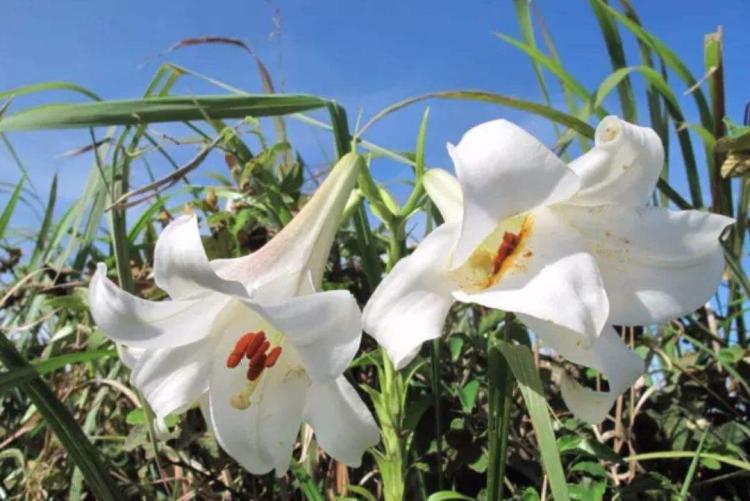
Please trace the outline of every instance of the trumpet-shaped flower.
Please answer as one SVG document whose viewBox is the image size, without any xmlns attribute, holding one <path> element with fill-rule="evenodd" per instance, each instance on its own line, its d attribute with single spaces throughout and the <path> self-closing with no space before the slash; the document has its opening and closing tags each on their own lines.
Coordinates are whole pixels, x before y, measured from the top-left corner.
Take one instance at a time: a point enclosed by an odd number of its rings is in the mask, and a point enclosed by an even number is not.
<svg viewBox="0 0 750 501">
<path fill-rule="evenodd" d="M 119 344 L 122 361 L 132 369 L 131 381 L 143 394 L 159 418 L 182 411 L 199 401 L 204 416 L 221 447 L 248 470 L 259 474 L 275 469 L 278 475 L 285 473 L 302 420 L 313 426 L 318 442 L 333 458 L 357 467 L 365 449 L 377 443 L 380 435 L 369 411 L 342 374 L 358 350 L 361 336 L 361 313 L 353 296 L 347 291 L 317 292 L 344 205 L 361 167 L 361 159 L 353 154 L 343 158 L 299 214 L 265 246 L 246 257 L 208 261 L 194 216 L 181 216 L 163 230 L 155 246 L 154 271 L 156 284 L 168 293 L 172 300 L 155 302 L 138 298 L 116 287 L 106 276 L 106 268 L 101 263 L 90 284 L 89 297 L 92 316 L 107 336 Z"/>
<path fill-rule="evenodd" d="M 457 146 L 448 145 L 458 179 L 438 168 L 427 172 L 424 179 L 426 190 L 446 221 L 427 236 L 409 257 L 401 260 L 376 290 L 364 310 L 364 328 L 384 346 L 398 368 L 412 360 L 423 341 L 437 337 L 454 300 L 514 312 L 546 343 L 572 362 L 597 369 L 608 378 L 609 392 L 588 391 L 564 375 L 561 390 L 569 408 L 581 418 L 593 423 L 603 420 L 613 402 L 643 372 L 643 361 L 624 344 L 611 325 L 640 325 L 661 322 L 689 313 L 704 304 L 719 285 L 725 264 L 718 237 L 732 219 L 694 210 L 677 212 L 647 206 L 665 157 L 659 137 L 650 129 L 639 127 L 609 116 L 597 126 L 594 148 L 567 165 L 523 129 L 503 120 L 487 122 L 470 129 Z"/>
</svg>

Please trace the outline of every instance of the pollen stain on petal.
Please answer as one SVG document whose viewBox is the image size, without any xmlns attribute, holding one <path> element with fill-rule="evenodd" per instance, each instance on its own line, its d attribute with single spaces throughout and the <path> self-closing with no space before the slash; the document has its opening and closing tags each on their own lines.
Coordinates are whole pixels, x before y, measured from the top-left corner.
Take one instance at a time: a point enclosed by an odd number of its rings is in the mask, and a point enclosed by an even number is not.
<svg viewBox="0 0 750 501">
<path fill-rule="evenodd" d="M 526 247 L 533 223 L 532 215 L 524 215 L 505 222 L 474 251 L 465 264 L 456 270 L 450 272 L 451 276 L 462 289 L 470 291 L 481 291 L 496 284 L 508 273 L 512 270 L 520 273 L 526 271 L 528 262 L 532 258 L 533 252 Z"/>
</svg>

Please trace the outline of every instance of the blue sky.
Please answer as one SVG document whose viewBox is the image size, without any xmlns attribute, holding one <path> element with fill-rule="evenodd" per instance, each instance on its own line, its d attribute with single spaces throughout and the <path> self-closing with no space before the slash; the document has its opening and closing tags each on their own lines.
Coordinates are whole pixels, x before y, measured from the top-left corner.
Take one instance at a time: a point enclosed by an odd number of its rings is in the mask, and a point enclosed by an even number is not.
<svg viewBox="0 0 750 501">
<path fill-rule="evenodd" d="M 252 92 L 261 90 L 252 60 L 238 49 L 215 46 L 198 47 L 163 55 L 165 49 L 182 38 L 211 35 L 241 38 L 255 49 L 269 68 L 278 86 L 288 92 L 303 92 L 334 98 L 346 106 L 353 121 L 361 110 L 365 119 L 398 99 L 431 91 L 454 89 L 482 89 L 533 100 L 542 100 L 528 58 L 492 35 L 501 32 L 520 37 L 511 0 L 453 2 L 407 1 L 298 1 L 150 2 L 135 0 L 126 2 L 38 1 L 5 0 L 0 38 L 0 91 L 40 81 L 67 80 L 86 86 L 106 98 L 138 97 L 162 61 L 173 61 Z M 750 39 L 746 25 L 750 7 L 747 0 L 693 1 L 677 0 L 633 1 L 645 25 L 679 54 L 698 77 L 703 74 L 702 51 L 704 34 L 724 25 L 728 115 L 739 121 L 748 99 Z M 587 1 L 536 1 L 568 70 L 592 90 L 612 71 L 598 27 Z M 91 158 L 60 159 L 59 154 L 89 142 L 87 130 L 9 134 L 44 199 L 53 172 L 61 174 L 60 203 L 68 203 L 79 194 L 91 164 Z M 458 141 L 465 130 L 480 121 L 502 117 L 515 121 L 549 143 L 554 138 L 549 124 L 532 116 L 489 104 L 432 102 L 427 157 L 431 166 L 450 166 L 444 143 Z M 424 104 L 419 104 L 389 117 L 370 131 L 366 138 L 394 149 L 412 149 Z M 330 155 L 330 138 L 322 131 L 296 124 L 291 126 L 295 146 L 313 167 L 322 167 Z M 383 161 L 374 166 L 378 179 L 391 183 L 409 174 L 402 166 Z M 0 150 L 0 181 L 15 182 L 19 176 L 6 151 Z M 11 110 L 45 101 L 75 98 L 67 94 L 53 94 L 16 100 Z M 189 78 L 180 84 L 178 91 L 191 94 L 219 91 Z M 686 105 L 688 120 L 695 119 L 691 97 L 683 96 L 684 86 L 675 82 L 674 91 Z M 637 64 L 637 49 L 630 36 L 624 33 L 630 63 Z M 554 103 L 563 108 L 561 92 L 549 78 Z M 281 34 L 272 36 L 276 13 L 281 17 Z M 195 152 L 183 147 L 177 157 L 189 158 Z M 674 180 L 677 187 L 685 186 L 680 177 Z M 616 100 L 608 108 L 619 111 Z M 640 120 L 648 120 L 644 109 Z"/>
</svg>

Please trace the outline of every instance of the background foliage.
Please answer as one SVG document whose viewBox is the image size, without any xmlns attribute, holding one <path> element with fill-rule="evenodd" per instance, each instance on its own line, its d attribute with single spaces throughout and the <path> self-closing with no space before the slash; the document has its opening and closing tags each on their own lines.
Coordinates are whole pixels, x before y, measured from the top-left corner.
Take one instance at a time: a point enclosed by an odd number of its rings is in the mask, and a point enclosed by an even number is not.
<svg viewBox="0 0 750 501">
<path fill-rule="evenodd" d="M 0 389 L 0 497 L 31 499 L 100 497 L 177 499 L 235 497 L 297 499 L 469 499 L 496 495 L 500 482 L 511 499 L 711 499 L 748 499 L 750 470 L 748 417 L 750 362 L 744 312 L 750 285 L 744 270 L 750 148 L 747 129 L 725 118 L 721 30 L 705 35 L 705 74 L 692 75 L 677 53 L 644 28 L 628 0 L 615 7 L 591 0 L 613 69 L 597 88 L 587 88 L 568 72 L 539 16 L 522 0 L 514 2 L 522 38 L 498 37 L 527 54 L 541 90 L 541 102 L 530 102 L 489 91 L 446 91 L 407 99 L 387 108 L 350 134 L 346 112 L 332 101 L 314 96 L 274 94 L 273 79 L 259 58 L 254 59 L 266 94 L 254 95 L 172 63 L 161 66 L 139 100 L 103 101 L 92 91 L 70 82 L 50 82 L 0 92 L 0 138 L 23 174 L 17 183 L 0 185 L 6 203 L 0 214 L 0 319 L 2 323 Z M 350 289 L 363 305 L 384 273 L 440 220 L 421 188 L 429 114 L 415 128 L 414 151 L 397 151 L 366 141 L 369 127 L 405 106 L 420 106 L 427 99 L 472 100 L 525 110 L 552 121 L 557 135 L 556 151 L 565 158 L 590 146 L 594 123 L 609 112 L 656 129 L 673 161 L 666 163 L 653 203 L 663 206 L 706 209 L 738 219 L 724 241 L 728 265 L 725 281 L 715 298 L 700 311 L 665 326 L 621 329 L 621 334 L 647 362 L 648 374 L 620 398 L 607 421 L 593 428 L 573 418 L 562 403 L 552 368 L 566 365 L 503 313 L 464 305 L 453 308 L 442 339 L 424 347 L 420 357 L 399 375 L 365 335 L 361 352 L 349 371 L 383 428 L 383 440 L 358 469 L 348 469 L 319 452 L 309 430 L 302 430 L 290 472 L 283 478 L 248 475 L 216 446 L 196 408 L 170 421 L 170 438 L 157 441 L 149 412 L 113 348 L 90 319 L 84 289 L 98 260 L 117 270 L 121 286 L 153 300 L 164 296 L 151 277 L 154 242 L 160 230 L 174 215 L 186 210 L 199 214 L 210 258 L 239 256 L 257 249 L 293 217 L 325 172 L 312 172 L 285 133 L 288 119 L 330 132 L 339 156 L 355 145 L 373 165 L 385 158 L 400 162 L 414 189 L 402 205 L 365 172 L 348 204 L 345 220 L 331 254 L 325 287 Z M 68 154 L 91 157 L 89 177 L 81 177 L 81 199 L 68 207 L 57 206 L 57 180 L 47 194 L 38 193 L 5 131 L 76 127 L 90 130 L 90 143 Z M 172 96 L 171 89 L 179 79 L 201 79 L 218 87 L 214 96 Z M 72 100 L 36 108 L 23 107 L 24 95 L 67 90 Z M 15 214 L 34 209 L 42 213 L 39 227 L 25 228 L 13 224 Z M 177 47 L 220 43 L 250 50 L 234 39 L 210 37 L 182 41 Z M 567 367 L 593 387 L 606 385 L 596 373 Z M 147 186 L 130 186 L 134 169 L 145 170 L 152 179 Z M 621 37 L 634 37 L 640 52 L 627 60 Z M 565 105 L 556 108 L 549 90 L 560 85 Z M 509 451 L 505 465 L 488 460 L 493 450 Z M 188 163 L 178 163 L 173 152 L 186 150 L 196 155 Z M 197 171 L 213 181 L 209 185 L 190 181 Z M 153 128 L 158 122 L 173 122 L 168 135 Z M 673 180 L 687 181 L 685 194 L 671 187 Z M 634 82 L 643 82 L 646 96 L 639 96 Z M 677 93 L 684 88 L 692 102 Z"/>
</svg>

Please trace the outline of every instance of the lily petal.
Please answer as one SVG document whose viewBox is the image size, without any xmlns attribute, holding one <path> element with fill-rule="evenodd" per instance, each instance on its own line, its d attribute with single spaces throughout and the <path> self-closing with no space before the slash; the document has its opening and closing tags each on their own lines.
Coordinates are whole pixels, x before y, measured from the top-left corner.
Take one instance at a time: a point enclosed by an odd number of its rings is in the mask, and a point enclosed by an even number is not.
<svg viewBox="0 0 750 501">
<path fill-rule="evenodd" d="M 370 412 L 350 383 L 342 376 L 333 381 L 325 384 L 313 384 L 308 394 L 303 417 L 314 429 L 318 443 L 330 456 L 352 467 L 360 467 L 363 452 L 379 442 L 380 436 L 378 428 Z"/>
<path fill-rule="evenodd" d="M 206 339 L 194 343 L 175 348 L 144 350 L 133 369 L 130 379 L 132 384 L 141 391 L 153 409 L 157 417 L 162 419 L 168 415 L 197 401 L 208 388 L 208 381 L 211 365 L 210 357 L 213 340 Z"/>
<path fill-rule="evenodd" d="M 571 362 L 596 369 L 606 377 L 609 384 L 609 391 L 599 392 L 583 387 L 564 373 L 561 383 L 562 397 L 575 416 L 591 424 L 597 424 L 604 420 L 618 396 L 637 380 L 644 370 L 644 361 L 624 343 L 612 326 L 607 326 L 602 332 L 600 337 L 588 348 L 577 344 L 575 333 L 568 331 L 548 322 L 544 322 L 524 315 L 518 315 L 520 319 L 540 337 L 542 341 Z"/>
<path fill-rule="evenodd" d="M 295 348 L 311 379 L 316 382 L 330 381 L 341 375 L 354 357 L 360 345 L 362 328 L 361 323 L 361 313 L 356 300 L 350 292 L 343 290 L 335 290 L 294 297 L 276 305 L 264 306 L 262 313 L 264 317 L 272 326 L 283 334 Z"/>
<path fill-rule="evenodd" d="M 361 156 L 351 153 L 341 158 L 312 197 L 297 215 L 270 241 L 255 253 L 237 259 L 224 259 L 212 261 L 211 265 L 219 276 L 239 280 L 249 289 L 258 289 L 278 280 L 278 276 L 286 276 L 285 283 L 291 285 L 306 286 L 300 280 L 307 280 L 307 270 L 311 273 L 316 288 L 320 287 L 322 277 L 334 237 L 341 222 L 340 217 L 359 173 L 359 169 L 364 168 L 364 162 Z"/>
<path fill-rule="evenodd" d="M 105 265 L 100 263 L 91 281 L 89 288 L 89 306 L 94 320 L 109 338 L 134 348 L 169 348 L 194 343 L 210 335 L 215 327 L 215 319 L 227 305 L 230 298 L 217 294 L 199 299 L 164 301 L 155 302 L 142 299 L 128 293 L 118 287 L 106 277 L 107 271 Z"/>
<path fill-rule="evenodd" d="M 423 177 L 423 185 L 429 197 L 439 210 L 445 222 L 448 223 L 461 222 L 463 213 L 463 197 L 460 184 L 456 178 L 446 170 L 435 168 L 427 171 Z"/>
<path fill-rule="evenodd" d="M 698 211 L 673 211 L 652 207 L 603 206 L 587 208 L 566 206 L 555 209 L 581 234 L 589 250 L 597 259 L 610 300 L 610 321 L 617 325 L 639 325 L 662 322 L 687 314 L 702 306 L 714 293 L 721 280 L 724 269 L 724 260 L 719 238 L 722 231 L 734 221 L 724 216 Z"/>
<path fill-rule="evenodd" d="M 645 205 L 653 191 L 664 163 L 664 151 L 660 138 L 652 129 L 631 124 L 613 116 L 608 116 L 601 121 L 596 130 L 595 137 L 595 147 L 568 165 L 581 177 L 581 189 L 568 203 L 582 205 L 621 204 L 633 206 Z"/>
<path fill-rule="evenodd" d="M 448 312 L 453 302 L 451 293 L 455 286 L 446 276 L 450 252 L 458 230 L 457 223 L 448 223 L 437 228 L 422 241 L 411 255 L 400 260 L 375 290 L 364 309 L 363 317 L 364 329 L 382 345 L 397 368 L 402 368 L 414 358 L 423 342 L 440 336 Z"/>
<path fill-rule="evenodd" d="M 237 338 L 229 334 L 217 338 L 210 375 L 207 414 L 217 441 L 223 449 L 249 471 L 255 474 L 264 474 L 275 468 L 278 474 L 283 474 L 287 468 L 293 444 L 301 423 L 306 392 L 310 383 L 292 346 L 285 346 L 280 357 L 273 368 L 264 371 L 251 394 L 249 407 L 242 409 L 234 408 L 231 403 L 234 397 L 248 389 L 247 371 L 248 361 L 243 357 L 239 366 L 230 369 L 225 365 L 226 356 L 233 348 Z M 250 331 L 262 328 L 263 320 L 250 310 L 237 308 L 226 327 L 227 333 Z"/>
<path fill-rule="evenodd" d="M 257 390 L 254 394 L 248 417 L 248 421 L 253 429 L 251 433 L 258 438 L 262 447 L 269 455 L 277 476 L 283 476 L 287 470 L 290 462 L 294 445 L 300 429 L 307 392 L 310 387 L 310 380 L 294 355 L 292 349 L 287 348 L 275 367 L 264 375 Z"/>
<path fill-rule="evenodd" d="M 247 292 L 243 285 L 236 281 L 223 279 L 214 272 L 207 258 L 200 235 L 196 217 L 191 215 L 183 215 L 170 223 L 160 234 L 154 250 L 154 274 L 156 284 L 165 291 L 174 299 L 186 300 L 201 297 L 213 291 L 246 298 Z"/>
<path fill-rule="evenodd" d="M 133 348 L 116 342 L 116 349 L 119 357 L 122 362 L 128 369 L 132 370 L 136 366 L 138 362 L 145 352 L 146 350 L 142 348 Z"/>
<path fill-rule="evenodd" d="M 582 342 L 586 344 L 593 342 L 599 335 L 607 320 L 609 308 L 607 296 L 597 263 L 573 228 L 565 220 L 550 209 L 538 209 L 529 216 L 532 222 L 529 233 L 516 250 L 509 267 L 501 276 L 497 283 L 479 292 L 457 291 L 453 294 L 457 301 L 479 304 L 488 307 L 529 315 L 569 329 L 583 336 Z"/>
<path fill-rule="evenodd" d="M 467 132 L 456 147 L 448 146 L 462 188 L 464 207 L 461 227 L 451 268 L 457 268 L 465 262 L 475 249 L 494 229 L 503 220 L 541 206 L 545 206 L 569 199 L 579 189 L 580 179 L 557 156 L 531 135 L 517 126 L 505 120 L 496 120 L 478 125 Z"/>
</svg>

